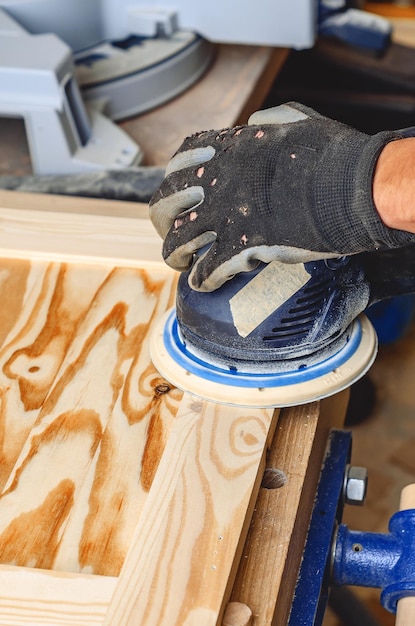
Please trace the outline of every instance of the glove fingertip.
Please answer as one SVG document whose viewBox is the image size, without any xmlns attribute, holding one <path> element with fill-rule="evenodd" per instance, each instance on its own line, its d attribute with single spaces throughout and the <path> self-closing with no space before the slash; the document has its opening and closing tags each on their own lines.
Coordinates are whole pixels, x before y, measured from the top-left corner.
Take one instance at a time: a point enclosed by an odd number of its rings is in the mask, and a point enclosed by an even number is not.
<svg viewBox="0 0 415 626">
<path fill-rule="evenodd" d="M 198 146 L 193 148 L 189 147 L 183 151 L 178 151 L 172 158 L 167 165 L 165 173 L 166 177 L 170 176 L 172 174 L 188 168 L 195 167 L 211 160 L 214 156 L 216 152 L 213 146 Z"/>
<path fill-rule="evenodd" d="M 207 268 L 207 263 L 204 257 L 202 257 L 195 262 L 189 274 L 188 279 L 189 286 L 196 291 L 208 293 L 216 290 L 222 286 L 230 278 L 227 274 L 223 272 L 221 267 L 217 268 L 213 268 L 209 271 Z"/>
<path fill-rule="evenodd" d="M 174 254 L 166 255 L 163 251 L 163 258 L 166 264 L 173 269 L 179 272 L 185 272 L 189 270 L 192 264 L 193 260 L 193 254 Z"/>
<path fill-rule="evenodd" d="M 279 125 L 303 121 L 310 117 L 306 112 L 296 107 L 292 106 L 293 103 L 287 103 L 253 113 L 248 120 L 248 125 L 279 124 Z"/>
<path fill-rule="evenodd" d="M 209 280 L 210 276 L 209 276 L 202 280 L 201 279 L 196 270 L 194 266 L 188 276 L 188 283 L 190 287 L 194 290 L 199 292 L 208 293 L 214 291 L 222 285 L 222 283 L 213 283 Z"/>
</svg>

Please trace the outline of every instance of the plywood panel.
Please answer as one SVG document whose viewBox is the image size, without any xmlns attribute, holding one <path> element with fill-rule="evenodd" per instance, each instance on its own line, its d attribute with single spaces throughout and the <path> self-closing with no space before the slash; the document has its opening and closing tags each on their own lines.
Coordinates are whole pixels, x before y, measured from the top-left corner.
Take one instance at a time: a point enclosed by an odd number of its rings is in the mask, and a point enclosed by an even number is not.
<svg viewBox="0 0 415 626">
<path fill-rule="evenodd" d="M 178 408 L 181 393 L 175 390 L 162 394 L 159 385 L 165 383 L 151 365 L 146 344 L 153 321 L 173 302 L 175 277 L 162 269 L 151 274 L 138 268 L 114 268 L 102 265 L 68 264 L 20 261 L 15 264 L 4 258 L 0 263 L 0 276 L 5 277 L 0 287 L 0 296 L 8 313 L 2 331 L 6 334 L 0 354 L 2 401 L 1 426 L 3 454 L 2 471 L 3 490 L 0 499 L 0 561 L 27 566 L 116 575 L 120 569 L 134 529 L 144 495 L 148 492 L 163 449 L 171 420 Z M 9 292 L 15 302 L 9 307 Z"/>
<path fill-rule="evenodd" d="M 0 433 L 1 437 L 0 552 L 0 577 L 22 581 L 21 593 L 5 591 L 0 602 L 0 624 L 30 624 L 32 611 L 40 623 L 73 624 L 169 624 L 219 624 L 235 573 L 261 478 L 267 446 L 276 424 L 273 410 L 231 408 L 200 400 L 171 386 L 156 372 L 149 358 L 148 341 L 155 322 L 174 302 L 177 275 L 160 262 L 153 231 L 147 221 L 124 216 L 114 219 L 84 214 L 48 213 L 0 208 L 0 297 L 4 305 L 0 315 Z M 78 578 L 96 591 L 99 607 L 86 610 L 76 592 Z M 36 590 L 43 580 L 54 580 L 47 595 L 36 604 Z M 69 577 L 74 601 L 61 595 L 64 577 Z"/>
<path fill-rule="evenodd" d="M 268 440 L 275 424 L 272 409 L 256 410 L 223 406 L 198 400 L 189 394 L 185 394 L 175 421 L 160 465 L 160 469 L 148 498 L 117 586 L 105 624 L 152 626 L 193 625 L 213 626 L 219 622 L 235 573 L 235 555 L 239 556 L 247 530 L 247 521 L 259 488 L 258 480 L 262 477 Z M 163 542 L 156 540 L 162 535 Z"/>
<path fill-rule="evenodd" d="M 106 613 L 111 596 L 117 582 L 116 578 L 105 576 L 91 576 L 79 574 L 62 574 L 49 571 L 18 567 L 2 566 L 0 570 L 0 625 L 5 626 L 32 626 L 36 624 L 43 626 L 97 626 L 102 624 Z"/>
</svg>

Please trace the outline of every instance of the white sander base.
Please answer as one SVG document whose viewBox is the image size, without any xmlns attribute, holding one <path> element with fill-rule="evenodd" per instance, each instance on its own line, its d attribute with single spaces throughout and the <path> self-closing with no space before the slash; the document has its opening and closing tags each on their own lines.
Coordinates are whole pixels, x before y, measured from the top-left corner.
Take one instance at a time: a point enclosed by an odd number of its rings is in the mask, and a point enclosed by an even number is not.
<svg viewBox="0 0 415 626">
<path fill-rule="evenodd" d="M 373 363 L 377 353 L 377 338 L 374 328 L 366 316 L 362 315 L 356 319 L 348 330 L 350 337 L 346 345 L 336 353 L 316 365 L 285 373 L 248 373 L 225 369 L 204 361 L 187 346 L 181 337 L 174 309 L 160 319 L 150 341 L 150 352 L 153 363 L 159 372 L 172 384 L 203 399 L 229 405 L 257 408 L 265 408 L 295 406 L 318 400 L 335 394 L 349 387 L 366 373 Z"/>
</svg>

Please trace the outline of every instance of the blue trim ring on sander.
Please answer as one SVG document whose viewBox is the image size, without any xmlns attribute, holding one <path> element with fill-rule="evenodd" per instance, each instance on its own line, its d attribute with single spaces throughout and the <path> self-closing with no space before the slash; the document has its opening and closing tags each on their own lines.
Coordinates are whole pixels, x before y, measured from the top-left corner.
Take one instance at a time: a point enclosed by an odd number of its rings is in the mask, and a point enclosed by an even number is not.
<svg viewBox="0 0 415 626">
<path fill-rule="evenodd" d="M 253 407 L 279 407 L 299 405 L 333 395 L 348 387 L 364 375 L 373 363 L 377 352 L 377 336 L 369 320 L 361 312 L 367 307 L 370 289 L 359 263 L 353 256 L 291 265 L 275 262 L 262 264 L 254 271 L 237 275 L 216 291 L 209 293 L 196 292 L 189 287 L 186 274 L 180 275 L 175 307 L 159 321 L 151 340 L 150 350 L 153 363 L 162 375 L 173 384 L 204 399 L 229 405 Z"/>
</svg>

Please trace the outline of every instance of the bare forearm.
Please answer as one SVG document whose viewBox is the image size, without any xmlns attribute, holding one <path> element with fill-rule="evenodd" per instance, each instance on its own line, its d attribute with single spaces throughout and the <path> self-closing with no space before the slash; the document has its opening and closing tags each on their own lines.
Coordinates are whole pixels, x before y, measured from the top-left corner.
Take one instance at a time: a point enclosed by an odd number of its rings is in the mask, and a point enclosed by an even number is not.
<svg viewBox="0 0 415 626">
<path fill-rule="evenodd" d="M 373 184 L 373 197 L 376 208 L 384 224 L 388 227 L 415 233 L 415 138 L 406 138 L 390 142 L 385 146 L 380 155 L 376 167 Z"/>
</svg>

